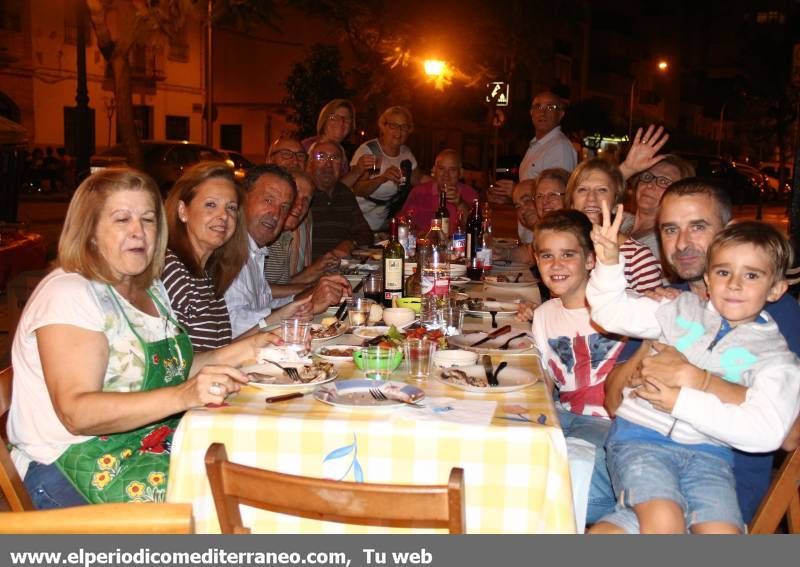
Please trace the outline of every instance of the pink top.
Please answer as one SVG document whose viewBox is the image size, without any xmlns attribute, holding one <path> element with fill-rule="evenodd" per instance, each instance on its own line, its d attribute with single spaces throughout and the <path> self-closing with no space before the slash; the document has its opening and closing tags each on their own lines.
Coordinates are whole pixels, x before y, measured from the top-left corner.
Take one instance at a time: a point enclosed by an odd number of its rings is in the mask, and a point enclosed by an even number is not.
<svg viewBox="0 0 800 567">
<path fill-rule="evenodd" d="M 436 181 L 431 181 L 415 186 L 411 191 L 406 201 L 398 215 L 408 216 L 409 211 L 413 209 L 414 213 L 411 223 L 416 232 L 427 232 L 430 228 L 435 213 L 439 206 L 439 190 Z M 464 201 L 471 206 L 472 200 L 479 198 L 476 190 L 466 184 L 458 183 L 457 186 Z M 455 226 L 459 211 L 452 203 L 446 202 L 451 221 L 451 226 Z M 466 223 L 466 214 L 464 220 Z"/>
</svg>

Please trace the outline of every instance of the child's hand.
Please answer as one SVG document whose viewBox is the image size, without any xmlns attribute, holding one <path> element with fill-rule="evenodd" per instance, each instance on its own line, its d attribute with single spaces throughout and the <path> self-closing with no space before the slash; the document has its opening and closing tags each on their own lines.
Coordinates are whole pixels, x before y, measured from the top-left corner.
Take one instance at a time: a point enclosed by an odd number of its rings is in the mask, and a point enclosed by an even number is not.
<svg viewBox="0 0 800 567">
<path fill-rule="evenodd" d="M 619 231 L 623 218 L 623 207 L 621 204 L 616 206 L 616 216 L 612 224 L 610 217 L 610 213 L 607 203 L 601 201 L 602 219 L 602 225 L 595 225 L 592 230 L 591 236 L 594 244 L 595 254 L 599 262 L 606 265 L 613 265 L 618 263 L 619 259 L 619 246 L 618 239 Z"/>
<path fill-rule="evenodd" d="M 523 302 L 519 304 L 516 316 L 516 320 L 524 322 L 531 322 L 533 318 L 533 313 L 535 309 L 539 305 L 529 302 Z"/>
<path fill-rule="evenodd" d="M 681 388 L 669 386 L 654 378 L 646 378 L 643 385 L 634 391 L 635 395 L 649 402 L 656 408 L 667 413 L 671 413 L 677 400 Z"/>
</svg>

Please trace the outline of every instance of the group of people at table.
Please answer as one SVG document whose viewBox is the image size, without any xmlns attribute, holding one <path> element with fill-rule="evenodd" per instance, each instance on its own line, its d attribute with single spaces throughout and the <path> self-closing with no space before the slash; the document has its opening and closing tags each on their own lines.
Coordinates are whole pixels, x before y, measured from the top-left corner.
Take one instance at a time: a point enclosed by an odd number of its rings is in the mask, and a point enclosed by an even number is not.
<svg viewBox="0 0 800 567">
<path fill-rule="evenodd" d="M 14 381 L 8 429 L 12 458 L 37 508 L 95 503 L 163 500 L 168 477 L 170 440 L 183 411 L 223 402 L 249 381 L 238 367 L 281 339 L 269 330 L 283 319 L 312 318 L 352 293 L 346 278 L 332 273 L 355 246 L 369 245 L 399 205 L 403 161 L 412 162 L 412 190 L 403 206 L 418 230 L 426 230 L 438 205 L 438 193 L 444 186 L 451 217 L 465 211 L 478 192 L 461 182 L 460 154 L 448 149 L 437 155 L 431 176 L 422 176 L 405 141 L 414 126 L 409 110 L 392 106 L 378 118 L 379 137 L 362 144 L 348 161 L 343 145 L 356 119 L 352 103 L 337 98 L 320 111 L 317 136 L 305 141 L 283 136 L 270 147 L 265 164 L 250 168 L 241 187 L 225 164 L 206 162 L 187 169 L 163 202 L 152 179 L 133 169 L 108 169 L 93 174 L 80 185 L 69 206 L 59 244 L 57 267 L 41 281 L 25 307 L 12 346 Z M 591 447 L 590 476 L 572 481 L 588 483 L 585 519 L 595 532 L 741 532 L 768 487 L 773 450 L 797 444 L 795 422 L 800 404 L 800 306 L 785 292 L 784 272 L 792 254 L 785 238 L 765 224 L 731 222 L 731 206 L 723 188 L 693 177 L 692 167 L 676 157 L 657 153 L 668 139 L 661 129 L 640 130 L 620 167 L 596 157 L 577 164 L 575 151 L 558 126 L 565 113 L 562 100 L 548 91 L 535 96 L 530 113 L 536 134 L 520 168 L 521 183 L 499 182 L 490 189 L 489 200 L 515 204 L 522 244 L 513 255 L 536 266 L 553 299 L 539 306 L 522 304 L 517 317 L 530 322 L 549 384 L 558 391 L 557 408 L 564 435 Z M 621 211 L 628 185 L 635 191 L 636 214 Z M 667 290 L 662 261 L 680 283 Z M 660 340 L 652 344 L 623 337 Z"/>
</svg>

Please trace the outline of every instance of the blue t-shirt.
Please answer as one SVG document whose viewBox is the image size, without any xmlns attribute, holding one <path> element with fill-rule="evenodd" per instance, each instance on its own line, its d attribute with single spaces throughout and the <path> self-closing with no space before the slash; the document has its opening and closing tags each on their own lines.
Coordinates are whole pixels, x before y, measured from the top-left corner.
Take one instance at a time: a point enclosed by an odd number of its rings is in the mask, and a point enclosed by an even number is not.
<svg viewBox="0 0 800 567">
<path fill-rule="evenodd" d="M 759 454 L 742 452 L 734 449 L 734 471 L 737 495 L 744 522 L 749 523 L 768 490 L 770 483 L 774 452 Z M 776 322 L 790 350 L 800 358 L 800 304 L 786 292 L 778 301 L 766 305 L 765 310 Z M 617 364 L 629 359 L 641 345 L 642 341 L 638 339 L 630 339 L 617 359 Z M 690 291 L 688 283 L 682 283 L 671 286 L 682 291 Z"/>
</svg>

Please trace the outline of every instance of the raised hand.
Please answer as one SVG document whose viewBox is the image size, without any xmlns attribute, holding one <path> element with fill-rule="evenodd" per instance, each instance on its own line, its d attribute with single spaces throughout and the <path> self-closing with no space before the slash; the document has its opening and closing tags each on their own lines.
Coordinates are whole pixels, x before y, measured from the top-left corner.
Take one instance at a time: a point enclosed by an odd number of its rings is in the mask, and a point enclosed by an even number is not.
<svg viewBox="0 0 800 567">
<path fill-rule="evenodd" d="M 608 205 L 605 201 L 601 201 L 602 221 L 602 225 L 594 225 L 592 229 L 591 236 L 594 246 L 597 261 L 605 265 L 613 265 L 619 263 L 619 251 L 620 247 L 618 238 L 620 226 L 623 219 L 623 207 L 621 204 L 616 206 L 615 211 L 615 218 L 612 223 L 611 216 Z"/>
<path fill-rule="evenodd" d="M 669 135 L 664 132 L 664 128 L 660 126 L 656 130 L 654 125 L 650 124 L 644 134 L 642 128 L 638 128 L 635 136 L 626 158 L 620 166 L 621 171 L 626 179 L 635 174 L 648 169 L 652 167 L 663 159 L 665 155 L 657 155 L 658 151 L 662 148 L 669 139 Z"/>
</svg>

